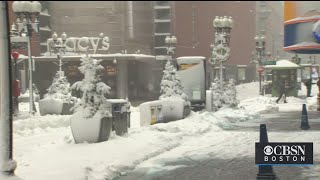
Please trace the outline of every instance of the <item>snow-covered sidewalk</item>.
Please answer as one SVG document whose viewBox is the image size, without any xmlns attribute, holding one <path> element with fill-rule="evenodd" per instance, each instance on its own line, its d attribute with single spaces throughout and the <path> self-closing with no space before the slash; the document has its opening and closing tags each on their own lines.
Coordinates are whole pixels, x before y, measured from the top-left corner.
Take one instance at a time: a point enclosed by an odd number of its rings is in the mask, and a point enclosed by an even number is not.
<svg viewBox="0 0 320 180">
<path fill-rule="evenodd" d="M 132 170 L 144 162 L 162 157 L 178 158 L 179 154 L 191 152 L 196 154 L 191 156 L 198 159 L 205 158 L 207 153 L 217 157 L 228 159 L 254 156 L 254 144 L 259 138 L 258 132 L 226 131 L 233 128 L 236 124 L 253 121 L 259 121 L 261 114 L 290 110 L 294 108 L 301 110 L 301 104 L 307 102 L 298 98 L 288 97 L 288 104 L 275 104 L 275 97 L 263 97 L 253 93 L 257 90 L 257 83 L 250 83 L 242 86 L 238 90 L 242 100 L 238 109 L 223 109 L 215 113 L 205 112 L 192 113 L 185 119 L 164 124 L 158 124 L 147 127 L 140 127 L 140 115 L 139 108 L 131 107 L 131 127 L 127 135 L 120 137 L 113 134 L 108 141 L 94 144 L 75 144 L 71 132 L 69 120 L 70 116 L 56 116 L 52 115 L 42 116 L 37 115 L 30 118 L 18 119 L 14 122 L 14 159 L 19 163 L 15 172 L 18 176 L 26 180 L 84 180 L 87 176 L 87 180 L 111 179 Z M 320 134 L 317 130 L 312 132 L 278 132 L 270 133 L 270 139 L 286 141 L 307 141 L 314 142 L 315 157 L 319 160 L 319 146 L 320 142 L 317 138 Z M 28 109 L 24 107 L 20 109 Z"/>
<path fill-rule="evenodd" d="M 78 179 L 82 179 L 87 176 L 93 179 L 111 179 L 133 169 L 142 162 L 179 146 L 184 142 L 198 138 L 209 132 L 220 132 L 231 127 L 237 116 L 241 117 L 243 121 L 249 120 L 258 115 L 242 109 L 238 109 L 239 115 L 224 116 L 232 110 L 226 109 L 216 114 L 207 112 L 201 113 L 193 113 L 185 119 L 164 124 L 158 124 L 147 127 L 138 127 L 139 121 L 137 108 L 133 108 L 132 115 L 132 127 L 127 135 L 121 137 L 112 135 L 110 140 L 101 143 L 93 144 L 75 144 L 73 140 L 70 127 L 68 123 L 70 116 L 35 116 L 31 118 L 14 121 L 15 157 L 18 163 L 16 174 L 24 179 L 40 180 L 49 178 L 63 180 Z M 222 132 L 221 137 L 225 135 Z"/>
</svg>

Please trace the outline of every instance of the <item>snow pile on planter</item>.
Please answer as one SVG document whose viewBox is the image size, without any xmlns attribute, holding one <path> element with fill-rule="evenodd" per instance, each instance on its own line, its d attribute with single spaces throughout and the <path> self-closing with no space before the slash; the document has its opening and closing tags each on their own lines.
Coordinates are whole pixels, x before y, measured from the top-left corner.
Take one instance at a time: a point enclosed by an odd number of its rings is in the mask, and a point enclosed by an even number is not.
<svg viewBox="0 0 320 180">
<path fill-rule="evenodd" d="M 279 110 L 279 108 L 276 102 L 275 103 L 275 98 L 266 97 L 262 96 L 259 96 L 259 97 L 242 100 L 239 105 L 239 107 L 249 111 L 251 111 L 262 114 L 263 113 L 267 113 L 278 112 Z"/>
</svg>

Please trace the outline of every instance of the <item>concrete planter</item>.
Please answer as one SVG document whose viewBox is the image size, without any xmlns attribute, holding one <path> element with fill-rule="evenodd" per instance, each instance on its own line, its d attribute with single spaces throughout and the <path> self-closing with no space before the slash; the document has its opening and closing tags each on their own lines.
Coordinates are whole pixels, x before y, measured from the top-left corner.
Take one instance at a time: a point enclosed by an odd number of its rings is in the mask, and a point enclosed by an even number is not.
<svg viewBox="0 0 320 180">
<path fill-rule="evenodd" d="M 139 108 L 140 108 L 140 125 L 143 126 L 147 126 L 152 125 L 158 123 L 165 123 L 182 119 L 186 117 L 190 114 L 191 110 L 190 103 L 186 102 L 182 100 L 159 100 L 155 101 L 152 101 L 141 104 Z"/>
<path fill-rule="evenodd" d="M 70 115 L 74 113 L 71 110 L 71 108 L 76 104 L 72 103 L 63 103 L 63 101 L 58 99 L 48 98 L 46 98 L 39 101 L 40 116 L 41 115 L 43 116 L 47 114 L 64 115 Z"/>
<path fill-rule="evenodd" d="M 61 100 L 55 99 L 47 98 L 39 101 L 39 103 L 40 115 L 43 116 L 47 114 L 53 114 L 60 115 L 63 109 L 63 102 Z"/>
<path fill-rule="evenodd" d="M 81 118 L 81 116 L 79 116 L 79 113 L 75 113 L 71 118 L 70 120 L 72 133 L 75 141 L 77 143 L 85 143 L 83 142 L 92 143 L 96 143 L 106 141 L 109 139 L 110 133 L 112 129 L 112 117 L 96 118 L 88 118 L 90 119 Z M 82 113 L 81 111 L 80 114 Z"/>
<path fill-rule="evenodd" d="M 63 107 L 62 110 L 61 115 L 72 115 L 73 113 L 73 111 L 71 111 L 71 107 L 72 109 L 75 104 L 73 103 L 63 103 Z"/>
</svg>

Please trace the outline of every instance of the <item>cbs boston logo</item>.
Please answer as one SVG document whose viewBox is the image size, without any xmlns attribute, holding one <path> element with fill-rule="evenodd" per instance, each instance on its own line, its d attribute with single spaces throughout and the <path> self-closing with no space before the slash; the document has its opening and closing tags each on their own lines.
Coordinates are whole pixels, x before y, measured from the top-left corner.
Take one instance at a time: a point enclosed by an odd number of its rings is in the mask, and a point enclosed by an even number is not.
<svg viewBox="0 0 320 180">
<path fill-rule="evenodd" d="M 256 143 L 255 146 L 255 163 L 258 165 L 313 165 L 313 143 L 309 142 L 305 143 L 290 143 L 275 142 L 271 143 Z"/>
</svg>

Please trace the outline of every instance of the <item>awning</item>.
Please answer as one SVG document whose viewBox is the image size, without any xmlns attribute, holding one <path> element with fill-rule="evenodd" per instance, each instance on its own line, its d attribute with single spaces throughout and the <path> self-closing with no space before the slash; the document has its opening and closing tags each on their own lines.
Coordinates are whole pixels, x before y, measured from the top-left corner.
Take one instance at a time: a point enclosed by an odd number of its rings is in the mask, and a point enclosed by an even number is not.
<svg viewBox="0 0 320 180">
<path fill-rule="evenodd" d="M 91 54 L 89 55 L 96 59 L 100 59 L 108 61 L 112 61 L 116 59 L 118 61 L 138 61 L 146 63 L 151 63 L 156 61 L 156 60 L 155 56 L 150 55 L 138 54 L 122 54 L 119 53 L 115 54 Z M 47 55 L 43 56 L 33 57 L 34 58 L 36 62 L 54 62 L 58 61 L 57 56 L 56 54 L 52 53 L 51 55 Z M 80 61 L 80 58 L 87 55 L 83 54 L 80 54 L 78 55 L 62 55 L 63 57 L 63 61 Z"/>
</svg>

